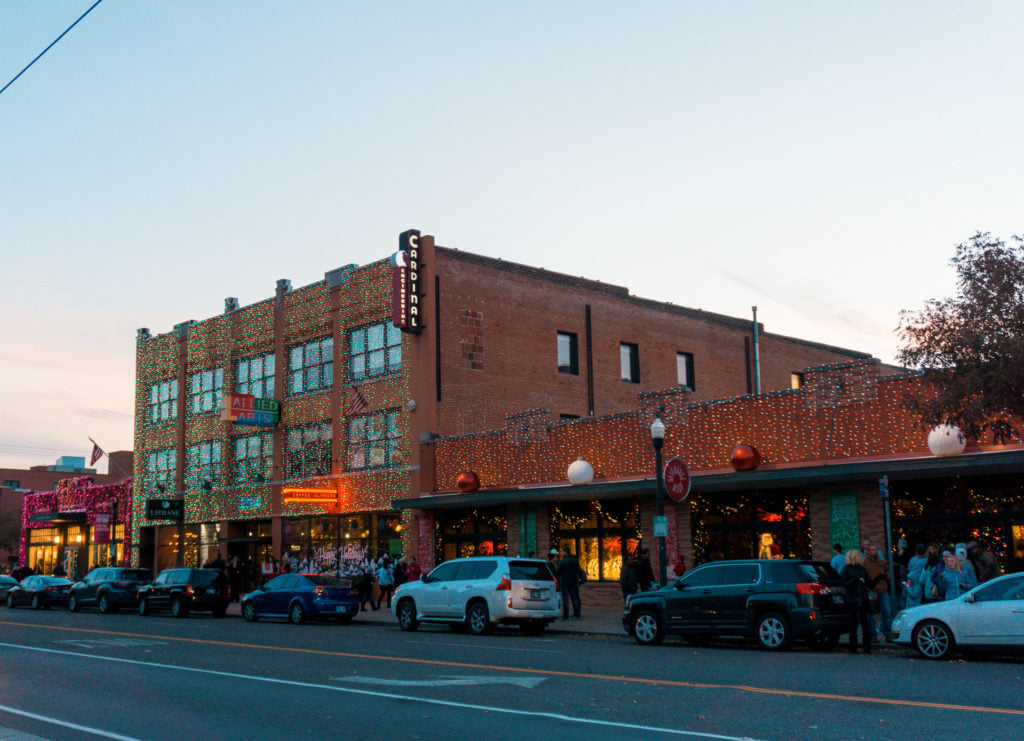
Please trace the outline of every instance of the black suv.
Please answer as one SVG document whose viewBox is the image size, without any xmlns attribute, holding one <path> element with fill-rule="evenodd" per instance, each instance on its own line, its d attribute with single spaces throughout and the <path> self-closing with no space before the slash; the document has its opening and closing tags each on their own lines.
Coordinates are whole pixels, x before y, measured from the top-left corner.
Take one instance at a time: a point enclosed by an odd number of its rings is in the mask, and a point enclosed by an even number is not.
<svg viewBox="0 0 1024 741">
<path fill-rule="evenodd" d="M 144 569 L 109 567 L 98 567 L 89 571 L 82 580 L 72 585 L 68 598 L 68 607 L 73 613 L 85 606 L 94 605 L 103 613 L 115 612 L 123 608 L 134 608 L 137 603 L 137 591 L 140 585 L 148 584 L 152 580 L 151 571 Z"/>
<path fill-rule="evenodd" d="M 168 609 L 173 617 L 187 617 L 192 610 L 209 611 L 218 619 L 225 615 L 229 601 L 229 594 L 227 577 L 222 571 L 214 569 L 175 568 L 160 572 L 152 584 L 141 587 L 138 591 L 138 611 L 140 615 L 147 615 L 153 610 Z"/>
<path fill-rule="evenodd" d="M 629 596 L 624 610 L 623 625 L 639 644 L 658 644 L 668 634 L 682 635 L 690 643 L 703 643 L 717 637 L 753 638 L 760 647 L 769 650 L 785 650 L 797 639 L 805 639 L 819 647 L 831 647 L 852 627 L 852 616 L 844 602 L 844 591 L 839 576 L 828 563 L 802 560 L 735 560 L 705 564 L 693 569 L 667 587 Z"/>
</svg>

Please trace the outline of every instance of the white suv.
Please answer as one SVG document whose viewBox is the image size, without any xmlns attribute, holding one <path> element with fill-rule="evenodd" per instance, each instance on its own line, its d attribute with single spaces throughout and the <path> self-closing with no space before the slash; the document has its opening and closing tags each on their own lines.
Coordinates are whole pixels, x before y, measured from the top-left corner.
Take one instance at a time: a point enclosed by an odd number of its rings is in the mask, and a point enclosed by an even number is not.
<svg viewBox="0 0 1024 741">
<path fill-rule="evenodd" d="M 516 624 L 526 634 L 540 634 L 547 625 L 561 617 L 561 606 L 556 578 L 548 562 L 542 559 L 516 558 L 501 556 L 484 556 L 455 559 L 442 563 L 419 581 L 407 582 L 399 587 L 392 601 L 392 609 L 402 630 L 416 630 L 420 622 L 448 623 L 455 629 L 465 629 L 476 635 L 487 633 L 497 624 Z"/>
</svg>

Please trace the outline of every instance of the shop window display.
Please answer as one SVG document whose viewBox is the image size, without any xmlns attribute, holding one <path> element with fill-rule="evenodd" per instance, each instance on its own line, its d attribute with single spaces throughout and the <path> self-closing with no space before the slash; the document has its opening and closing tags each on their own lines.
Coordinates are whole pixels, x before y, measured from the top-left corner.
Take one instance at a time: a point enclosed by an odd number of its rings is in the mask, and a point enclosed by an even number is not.
<svg viewBox="0 0 1024 741">
<path fill-rule="evenodd" d="M 551 522 L 551 542 L 554 547 L 561 549 L 568 546 L 579 562 L 589 581 L 617 581 L 621 570 L 623 553 L 622 543 L 626 544 L 626 553 L 638 553 L 641 546 L 639 508 L 638 502 L 630 499 L 585 502 L 561 503 L 554 505 Z"/>
</svg>

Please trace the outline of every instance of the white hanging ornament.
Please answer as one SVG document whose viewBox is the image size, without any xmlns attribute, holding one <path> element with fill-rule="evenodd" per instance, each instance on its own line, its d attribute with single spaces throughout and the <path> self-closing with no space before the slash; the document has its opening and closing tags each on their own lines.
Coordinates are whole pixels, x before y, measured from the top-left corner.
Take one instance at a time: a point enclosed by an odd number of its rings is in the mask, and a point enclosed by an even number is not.
<svg viewBox="0 0 1024 741">
<path fill-rule="evenodd" d="M 960 455 L 964 451 L 966 444 L 966 439 L 958 427 L 951 425 L 938 425 L 932 429 L 928 435 L 927 442 L 928 447 L 932 454 L 939 457 L 948 457 Z"/>
<path fill-rule="evenodd" d="M 577 460 L 570 464 L 567 471 L 567 477 L 571 485 L 585 485 L 591 483 L 594 478 L 594 468 L 580 456 Z"/>
</svg>

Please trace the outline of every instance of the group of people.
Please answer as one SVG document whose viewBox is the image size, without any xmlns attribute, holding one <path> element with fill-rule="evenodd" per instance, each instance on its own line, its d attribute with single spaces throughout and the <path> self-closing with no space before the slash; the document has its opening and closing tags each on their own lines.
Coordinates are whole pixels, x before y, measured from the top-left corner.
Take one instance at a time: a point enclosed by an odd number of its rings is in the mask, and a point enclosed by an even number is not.
<svg viewBox="0 0 1024 741">
<path fill-rule="evenodd" d="M 638 551 L 631 552 L 624 559 L 620 571 L 619 582 L 624 602 L 633 594 L 638 591 L 643 592 L 651 590 L 656 580 L 650 557 L 649 549 L 643 548 Z M 678 578 L 686 572 L 685 558 L 680 554 L 672 566 L 672 573 L 666 575 L 670 578 Z"/>
<path fill-rule="evenodd" d="M 229 598 L 231 602 L 239 602 L 243 591 L 243 583 L 251 583 L 253 566 L 236 555 L 229 556 L 226 560 L 218 553 L 203 564 L 203 568 L 213 568 L 221 571 L 226 575 L 229 587 Z"/>
<path fill-rule="evenodd" d="M 896 582 L 896 600 L 900 609 L 935 601 L 955 599 L 979 584 L 999 576 L 1001 572 L 995 555 L 974 541 L 955 544 L 952 550 L 941 550 L 937 544 L 917 544 L 913 556 L 909 555 L 906 541 L 901 539 L 893 556 L 893 572 Z M 891 625 L 894 612 L 889 582 L 889 564 L 883 553 L 872 541 L 865 539 L 860 550 L 854 549 L 844 552 L 842 544 L 834 543 L 832 565 L 840 574 L 846 591 L 846 603 L 856 619 L 848 647 L 852 653 L 858 653 L 858 631 L 860 635 L 864 653 L 870 653 L 872 640 L 892 641 Z"/>
<path fill-rule="evenodd" d="M 405 582 L 420 580 L 422 571 L 414 556 L 393 558 L 387 553 L 375 559 L 369 556 L 353 560 L 336 559 L 329 564 L 320 563 L 312 554 L 305 554 L 300 558 L 285 551 L 280 560 L 269 554 L 261 567 L 263 584 L 281 573 L 307 573 L 327 574 L 350 579 L 360 601 L 361 611 L 379 610 L 383 605 L 390 609 L 392 596 L 397 588 Z"/>
</svg>

